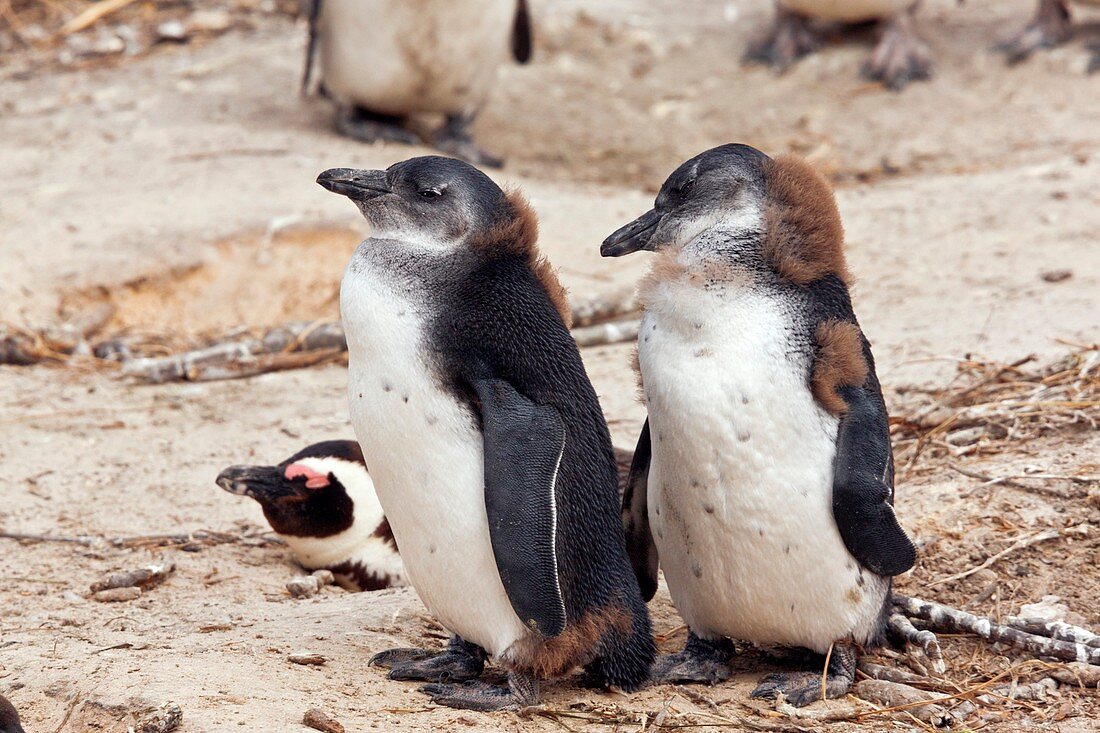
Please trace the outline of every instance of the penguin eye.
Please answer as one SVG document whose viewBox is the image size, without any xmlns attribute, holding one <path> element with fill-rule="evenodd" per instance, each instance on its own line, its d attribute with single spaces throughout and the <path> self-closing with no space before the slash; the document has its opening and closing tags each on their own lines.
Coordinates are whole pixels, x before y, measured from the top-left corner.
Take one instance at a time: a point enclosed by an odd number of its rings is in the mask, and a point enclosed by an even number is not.
<svg viewBox="0 0 1100 733">
<path fill-rule="evenodd" d="M 442 195 L 442 190 L 429 188 L 418 190 L 419 196 L 426 198 L 434 198 Z"/>
<path fill-rule="evenodd" d="M 695 179 L 688 179 L 688 180 L 678 185 L 674 190 L 674 192 L 678 198 L 681 198 L 691 191 L 695 183 Z"/>
</svg>

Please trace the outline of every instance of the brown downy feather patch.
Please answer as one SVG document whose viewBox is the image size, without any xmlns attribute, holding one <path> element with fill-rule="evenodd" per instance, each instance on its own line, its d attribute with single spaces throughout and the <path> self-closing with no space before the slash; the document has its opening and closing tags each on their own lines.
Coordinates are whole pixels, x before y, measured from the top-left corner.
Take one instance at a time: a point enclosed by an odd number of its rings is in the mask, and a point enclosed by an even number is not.
<svg viewBox="0 0 1100 733">
<path fill-rule="evenodd" d="M 843 249 L 843 229 L 833 192 L 823 175 L 806 162 L 794 156 L 778 156 L 765 169 L 767 185 L 767 199 L 765 214 L 767 228 L 764 245 L 764 254 L 771 267 L 784 278 L 801 286 L 830 274 L 836 275 L 847 284 L 850 280 Z"/>
<path fill-rule="evenodd" d="M 521 641 L 509 650 L 510 661 L 519 670 L 543 679 L 559 677 L 575 667 L 587 664 L 593 659 L 600 640 L 608 633 L 614 631 L 626 635 L 630 633 L 633 623 L 630 611 L 624 608 L 613 606 L 588 612 L 576 622 L 568 624 L 562 635 L 549 639 L 536 638 Z"/>
<path fill-rule="evenodd" d="M 551 264 L 540 252 L 537 245 L 538 233 L 538 220 L 536 214 L 528 202 L 519 191 L 514 190 L 504 193 L 513 213 L 509 220 L 494 227 L 485 233 L 471 239 L 470 246 L 490 252 L 525 255 L 530 268 L 542 284 L 544 289 L 568 328 L 573 324 L 566 290 L 561 284 Z"/>
<path fill-rule="evenodd" d="M 815 333 L 818 348 L 814 361 L 811 377 L 812 390 L 815 397 L 824 408 L 836 415 L 843 415 L 849 406 L 838 392 L 841 387 L 862 385 L 868 376 L 868 365 L 864 356 L 860 332 L 856 324 L 837 320 L 830 320 L 819 325 Z"/>
</svg>

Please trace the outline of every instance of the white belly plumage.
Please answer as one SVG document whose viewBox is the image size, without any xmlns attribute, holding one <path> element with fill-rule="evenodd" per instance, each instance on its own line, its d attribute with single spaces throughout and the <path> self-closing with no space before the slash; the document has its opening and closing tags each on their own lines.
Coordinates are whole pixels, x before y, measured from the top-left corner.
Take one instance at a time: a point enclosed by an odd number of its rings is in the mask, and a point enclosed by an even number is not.
<svg viewBox="0 0 1100 733">
<path fill-rule="evenodd" d="M 340 102 L 357 104 L 377 113 L 400 114 L 421 112 L 462 113 L 478 108 L 488 95 L 500 65 L 508 56 L 517 0 L 325 0 L 319 24 L 320 61 L 325 88 Z"/>
<path fill-rule="evenodd" d="M 815 403 L 807 386 L 808 353 L 801 356 L 788 340 L 792 320 L 782 301 L 764 290 L 730 288 L 722 296 L 689 284 L 663 284 L 650 297 L 639 341 L 639 356 L 648 406 L 653 451 L 648 486 L 649 514 L 662 566 L 674 603 L 690 627 L 702 636 L 724 636 L 756 642 L 797 645 L 823 652 L 835 641 L 851 638 L 863 643 L 873 632 L 889 582 L 861 568 L 843 544 L 830 508 L 837 419 Z"/>
<path fill-rule="evenodd" d="M 890 17 L 906 10 L 914 4 L 915 0 L 779 0 L 780 4 L 787 9 L 797 13 L 830 21 L 854 23 Z"/>
<path fill-rule="evenodd" d="M 351 261 L 341 286 L 341 311 L 349 348 L 349 402 L 352 423 L 404 562 L 407 575 L 425 605 L 446 628 L 498 656 L 529 632 L 512 609 L 499 576 L 489 535 L 484 496 L 482 437 L 469 415 L 440 385 L 425 361 L 422 349 L 424 304 L 414 302 L 383 273 L 372 268 L 363 248 L 402 246 L 396 243 L 366 240 Z"/>
</svg>

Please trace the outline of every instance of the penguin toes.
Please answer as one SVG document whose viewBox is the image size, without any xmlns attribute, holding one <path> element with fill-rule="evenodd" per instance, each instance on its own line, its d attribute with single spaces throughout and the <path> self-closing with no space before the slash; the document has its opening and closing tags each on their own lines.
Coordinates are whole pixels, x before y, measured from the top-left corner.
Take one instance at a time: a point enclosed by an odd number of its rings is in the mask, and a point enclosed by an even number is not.
<svg viewBox="0 0 1100 733">
<path fill-rule="evenodd" d="M 849 676 L 831 674 L 827 676 L 824 693 L 822 689 L 822 676 L 815 672 L 790 672 L 770 674 L 763 679 L 749 697 L 775 700 L 781 695 L 787 702 L 796 707 L 802 707 L 823 699 L 837 699 L 846 696 L 853 680 Z"/>
<path fill-rule="evenodd" d="M 1022 29 L 1004 42 L 998 44 L 997 48 L 1004 53 L 1009 64 L 1015 64 L 1024 61 L 1039 49 L 1055 47 L 1067 41 L 1071 35 L 1071 19 L 1068 11 L 1062 3 L 1042 3 L 1034 18 Z"/>
<path fill-rule="evenodd" d="M 461 682 L 477 678 L 483 670 L 484 664 L 480 659 L 450 651 L 419 660 L 414 660 L 393 664 L 387 676 L 393 680 L 410 680 L 434 682 Z"/>
<path fill-rule="evenodd" d="M 814 28 L 808 18 L 784 12 L 777 17 L 774 27 L 768 36 L 750 46 L 742 60 L 748 63 L 761 63 L 772 67 L 781 72 L 786 70 L 798 59 L 815 51 L 820 47 L 822 40 L 821 32 Z"/>
<path fill-rule="evenodd" d="M 374 654 L 369 661 L 367 666 L 377 666 L 389 669 L 400 664 L 419 661 L 431 658 L 440 653 L 420 648 L 394 648 Z"/>
<path fill-rule="evenodd" d="M 340 112 L 336 119 L 336 129 L 343 135 L 364 143 L 391 142 L 409 145 L 421 144 L 421 140 L 417 135 L 403 127 L 399 121 L 387 119 L 380 116 L 373 116 L 357 110 Z"/>
<path fill-rule="evenodd" d="M 888 30 L 863 66 L 862 74 L 869 80 L 881 82 L 890 89 L 896 91 L 901 89 L 911 81 L 925 79 L 931 77 L 932 63 L 931 54 L 926 44 L 913 33 Z"/>
<path fill-rule="evenodd" d="M 447 130 L 442 130 L 433 138 L 433 146 L 443 152 L 478 166 L 494 168 L 502 168 L 504 161 L 500 157 L 494 156 L 478 147 L 468 136 L 461 134 L 454 134 Z"/>
<path fill-rule="evenodd" d="M 715 658 L 694 654 L 688 651 L 659 656 L 654 664 L 651 675 L 654 682 L 659 684 L 696 683 L 713 686 L 728 679 L 731 675 L 731 669 L 725 661 Z"/>
<path fill-rule="evenodd" d="M 480 681 L 473 680 L 460 684 L 436 683 L 423 685 L 420 690 L 428 695 L 435 703 L 453 708 L 486 712 L 517 709 L 520 705 L 519 699 L 507 688 Z"/>
</svg>

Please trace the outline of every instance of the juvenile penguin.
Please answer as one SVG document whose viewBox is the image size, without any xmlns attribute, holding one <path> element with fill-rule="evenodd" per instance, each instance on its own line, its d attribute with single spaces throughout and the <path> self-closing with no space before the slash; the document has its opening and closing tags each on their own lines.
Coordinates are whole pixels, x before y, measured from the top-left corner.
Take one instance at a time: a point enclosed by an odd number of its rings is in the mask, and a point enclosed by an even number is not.
<svg viewBox="0 0 1100 733">
<path fill-rule="evenodd" d="M 1055 47 L 1069 40 L 1073 32 L 1072 19 L 1069 0 L 1039 0 L 1032 18 L 1023 28 L 998 46 L 1004 52 L 1009 63 L 1018 63 L 1030 57 L 1036 50 Z M 1100 70 L 1100 46 L 1095 45 L 1091 47 L 1092 54 L 1088 67 L 1090 73 Z M 1079 4 L 1100 6 L 1100 0 L 1074 0 Z"/>
<path fill-rule="evenodd" d="M 932 66 L 931 53 L 923 40 L 917 35 L 914 25 L 914 15 L 921 0 L 776 0 L 776 19 L 768 35 L 751 45 L 745 56 L 745 60 L 768 64 L 781 71 L 787 69 L 797 59 L 818 49 L 823 42 L 824 30 L 816 25 L 818 21 L 853 24 L 875 21 L 880 25 L 878 43 L 862 67 L 863 76 L 873 81 L 882 81 L 889 89 L 898 90 L 913 80 L 929 78 Z"/>
<path fill-rule="evenodd" d="M 464 685 L 430 684 L 422 688 L 439 704 L 489 711 L 536 702 L 539 682 L 583 666 L 593 682 L 632 691 L 645 681 L 655 652 L 648 615 L 628 560 L 618 512 L 616 463 L 605 420 L 570 333 L 564 291 L 537 249 L 537 220 L 519 194 L 506 194 L 478 169 L 457 160 L 432 156 L 411 159 L 377 171 L 334 169 L 320 174 L 319 184 L 354 201 L 372 226 L 372 236 L 360 245 L 348 266 L 341 287 L 341 310 L 349 348 L 350 416 L 414 588 L 441 625 L 508 668 L 507 689 L 473 679 Z M 422 661 L 423 651 L 393 650 L 375 656 L 375 664 L 402 665 L 409 654 Z M 424 679 L 451 677 L 443 658 Z"/>
<path fill-rule="evenodd" d="M 0 733 L 25 733 L 21 725 L 19 716 L 15 708 L 4 696 L 0 695 Z"/>
<path fill-rule="evenodd" d="M 353 440 L 335 440 L 310 445 L 275 466 L 233 466 L 221 471 L 216 480 L 217 485 L 230 493 L 247 496 L 257 501 L 276 534 L 286 542 L 297 561 L 308 570 L 329 569 L 340 585 L 353 591 L 367 591 L 406 585 L 405 574 L 395 541 L 378 500 L 359 445 Z"/>
<path fill-rule="evenodd" d="M 912 567 L 916 552 L 893 513 L 893 464 L 886 413 L 870 349 L 851 308 L 839 215 L 829 186 L 809 165 L 789 156 L 773 159 L 748 146 L 728 144 L 686 161 L 664 182 L 653 209 L 606 238 L 601 251 L 607 257 L 648 249 L 658 256 L 640 291 L 644 309 L 637 353 L 648 417 L 640 436 L 623 505 L 627 544 L 645 596 L 655 593 L 659 561 L 674 603 L 691 631 L 684 651 L 659 658 L 653 673 L 658 681 L 716 682 L 729 677 L 730 639 L 806 648 L 829 657 L 825 691 L 821 671 L 771 675 L 753 692 L 756 697 L 783 695 L 796 706 L 845 694 L 854 677 L 857 645 L 874 645 L 882 633 L 892 577 Z"/>
<path fill-rule="evenodd" d="M 510 54 L 519 64 L 529 61 L 533 45 L 527 0 L 420 0 L 416 2 L 394 2 L 390 0 L 310 0 L 309 36 L 302 90 L 310 88 L 313 60 L 319 57 L 322 92 L 337 104 L 337 130 L 346 135 L 368 143 L 380 140 L 414 144 L 421 139 L 405 125 L 411 114 L 444 114 L 445 122 L 428 142 L 443 151 L 478 164 L 500 167 L 501 161 L 476 147 L 468 130 L 486 100 L 497 77 L 498 68 Z"/>
</svg>

